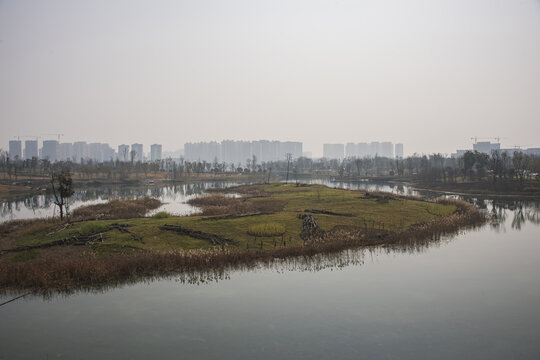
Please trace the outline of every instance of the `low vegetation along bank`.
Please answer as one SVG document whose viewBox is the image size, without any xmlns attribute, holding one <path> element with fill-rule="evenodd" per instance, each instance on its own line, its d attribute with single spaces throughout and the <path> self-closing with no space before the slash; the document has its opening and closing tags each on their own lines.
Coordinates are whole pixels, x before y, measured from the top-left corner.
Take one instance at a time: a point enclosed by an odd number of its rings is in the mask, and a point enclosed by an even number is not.
<svg viewBox="0 0 540 360">
<path fill-rule="evenodd" d="M 201 209 L 199 216 L 173 217 L 166 213 L 159 213 L 150 218 L 143 217 L 146 212 L 159 206 L 159 202 L 152 199 L 113 201 L 107 204 L 94 205 L 76 210 L 69 222 L 47 220 L 13 221 L 0 225 L 0 290 L 5 292 L 67 290 L 78 288 L 97 288 L 150 277 L 201 271 L 219 271 L 232 266 L 250 266 L 288 257 L 306 256 L 364 246 L 413 246 L 464 227 L 473 226 L 483 221 L 483 216 L 475 207 L 465 202 L 450 200 L 431 202 L 416 198 L 329 188 L 320 185 L 298 186 L 290 184 L 236 186 L 225 191 L 235 195 L 216 192 L 193 199 L 191 203 Z"/>
</svg>

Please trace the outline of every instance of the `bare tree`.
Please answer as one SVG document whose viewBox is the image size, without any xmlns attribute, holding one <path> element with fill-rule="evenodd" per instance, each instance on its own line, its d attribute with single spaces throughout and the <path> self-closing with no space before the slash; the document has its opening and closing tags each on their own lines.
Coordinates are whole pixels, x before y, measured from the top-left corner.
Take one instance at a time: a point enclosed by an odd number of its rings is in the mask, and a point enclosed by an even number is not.
<svg viewBox="0 0 540 360">
<path fill-rule="evenodd" d="M 272 170 L 272 166 L 270 165 L 268 168 L 268 174 L 267 183 L 270 184 L 270 179 Z"/>
<path fill-rule="evenodd" d="M 252 155 L 252 159 L 251 164 L 252 168 L 252 172 L 256 172 L 257 160 L 257 159 L 256 155 Z"/>
<path fill-rule="evenodd" d="M 517 175 L 521 184 L 523 184 L 525 171 L 528 167 L 529 159 L 523 152 L 519 151 L 515 151 L 512 160 L 516 175 Z"/>
<path fill-rule="evenodd" d="M 288 182 L 289 176 L 290 165 L 292 160 L 292 155 L 291 153 L 287 153 L 286 155 L 287 165 L 287 169 L 286 182 Z"/>
<path fill-rule="evenodd" d="M 59 207 L 61 221 L 63 219 L 64 213 L 64 208 L 67 216 L 68 210 L 68 199 L 73 195 L 74 191 L 72 185 L 72 180 L 71 175 L 69 171 L 63 171 L 59 173 L 53 172 L 51 174 L 51 183 L 53 194 L 55 199 L 54 201 L 55 205 Z"/>
</svg>

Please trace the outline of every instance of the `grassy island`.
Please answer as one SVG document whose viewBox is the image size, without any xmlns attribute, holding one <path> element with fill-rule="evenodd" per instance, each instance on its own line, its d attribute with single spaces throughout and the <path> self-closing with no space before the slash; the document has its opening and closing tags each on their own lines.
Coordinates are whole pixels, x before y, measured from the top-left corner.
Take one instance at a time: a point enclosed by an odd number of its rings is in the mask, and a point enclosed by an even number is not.
<svg viewBox="0 0 540 360">
<path fill-rule="evenodd" d="M 174 217 L 166 213 L 158 213 L 152 217 L 144 217 L 146 210 L 158 208 L 159 202 L 153 199 L 115 200 L 107 204 L 93 205 L 75 210 L 68 222 L 51 219 L 13 221 L 0 225 L 0 291 L 42 290 L 67 290 L 77 287 L 96 287 L 155 276 L 176 274 L 185 271 L 202 271 L 218 269 L 237 264 L 252 265 L 257 262 L 292 256 L 308 256 L 323 252 L 333 252 L 353 247 L 381 245 L 400 245 L 423 240 L 483 221 L 482 216 L 475 207 L 464 202 L 447 200 L 433 202 L 417 198 L 381 193 L 335 189 L 319 185 L 275 184 L 244 185 L 213 192 L 193 199 L 189 202 L 200 208 L 202 212 L 194 216 Z"/>
</svg>

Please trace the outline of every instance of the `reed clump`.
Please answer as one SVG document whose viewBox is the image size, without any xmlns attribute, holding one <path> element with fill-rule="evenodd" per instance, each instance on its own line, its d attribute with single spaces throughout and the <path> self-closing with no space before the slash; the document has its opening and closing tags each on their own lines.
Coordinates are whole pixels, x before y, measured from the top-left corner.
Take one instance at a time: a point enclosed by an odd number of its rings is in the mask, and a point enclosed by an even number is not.
<svg viewBox="0 0 540 360">
<path fill-rule="evenodd" d="M 98 219 L 102 220 L 111 219 L 119 219 L 140 218 L 145 216 L 149 211 L 157 208 L 162 205 L 161 201 L 155 198 L 145 197 L 146 198 L 134 199 L 115 199 L 103 204 L 98 204 L 85 206 L 75 209 L 72 214 L 73 220 L 81 220 Z"/>
<path fill-rule="evenodd" d="M 200 207 L 202 211 L 201 215 L 205 216 L 226 215 L 239 215 L 257 213 L 266 213 L 264 214 L 274 213 L 282 210 L 286 204 L 285 201 L 270 199 L 257 199 L 257 201 L 251 201 L 246 198 L 237 198 L 218 193 L 194 198 L 189 200 L 188 203 L 195 206 Z"/>
<path fill-rule="evenodd" d="M 285 233 L 285 226 L 281 224 L 273 223 L 265 223 L 261 224 L 257 224 L 249 226 L 247 233 L 250 235 L 257 237 L 269 237 L 280 236 Z"/>
</svg>

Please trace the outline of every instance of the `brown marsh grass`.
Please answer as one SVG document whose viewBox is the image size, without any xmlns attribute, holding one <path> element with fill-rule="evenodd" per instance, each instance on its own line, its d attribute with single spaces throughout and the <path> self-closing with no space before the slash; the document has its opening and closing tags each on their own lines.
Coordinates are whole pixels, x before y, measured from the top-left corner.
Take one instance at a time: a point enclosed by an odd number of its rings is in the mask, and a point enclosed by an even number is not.
<svg viewBox="0 0 540 360">
<path fill-rule="evenodd" d="M 274 213 L 282 210 L 286 204 L 286 201 L 270 199 L 258 199 L 255 201 L 248 201 L 248 199 L 243 197 L 239 198 L 231 197 L 218 193 L 209 195 L 201 196 L 189 200 L 188 203 L 201 208 L 203 216 L 226 215 L 240 215 L 254 213 Z"/>
<path fill-rule="evenodd" d="M 85 206 L 75 209 L 72 213 L 73 220 L 79 220 L 98 219 L 102 220 L 109 219 L 124 219 L 144 217 L 148 211 L 153 210 L 162 205 L 160 200 L 148 197 L 135 199 L 115 199 L 103 204 L 98 204 Z"/>
</svg>

